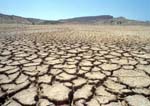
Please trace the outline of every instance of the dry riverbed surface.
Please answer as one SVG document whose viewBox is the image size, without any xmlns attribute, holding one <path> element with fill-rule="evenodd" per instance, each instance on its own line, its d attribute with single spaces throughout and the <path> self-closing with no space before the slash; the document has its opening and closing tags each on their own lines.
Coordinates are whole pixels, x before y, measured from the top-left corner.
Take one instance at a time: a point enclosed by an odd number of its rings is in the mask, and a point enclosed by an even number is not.
<svg viewBox="0 0 150 106">
<path fill-rule="evenodd" d="M 134 26 L 102 26 L 74 25 L 34 26 L 20 26 L 15 29 L 19 30 L 12 29 L 10 25 L 8 29 L 5 24 L 5 28 L 1 26 L 0 41 L 0 105 L 5 106 L 150 106 L 150 27 Z"/>
</svg>

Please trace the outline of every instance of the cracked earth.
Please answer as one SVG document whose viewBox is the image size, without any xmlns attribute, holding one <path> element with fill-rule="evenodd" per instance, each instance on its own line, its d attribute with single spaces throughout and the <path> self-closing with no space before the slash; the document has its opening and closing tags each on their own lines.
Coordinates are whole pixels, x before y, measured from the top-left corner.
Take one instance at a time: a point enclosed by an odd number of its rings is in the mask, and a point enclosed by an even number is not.
<svg viewBox="0 0 150 106">
<path fill-rule="evenodd" d="M 97 38 L 93 41 L 90 40 L 94 37 L 87 37 L 87 32 L 76 29 L 71 29 L 67 28 L 60 29 L 62 28 L 56 29 L 59 31 L 46 32 L 23 32 L 18 34 L 10 33 L 2 33 L 0 36 L 0 105 L 5 106 L 150 106 L 150 46 L 149 39 L 147 39 L 143 42 L 140 38 L 137 43 L 134 39 L 131 44 L 124 41 L 116 41 L 114 40 L 110 43 L 108 39 L 101 39 L 98 43 Z M 80 36 L 81 33 L 84 36 Z M 107 40 L 108 42 L 104 41 Z"/>
</svg>

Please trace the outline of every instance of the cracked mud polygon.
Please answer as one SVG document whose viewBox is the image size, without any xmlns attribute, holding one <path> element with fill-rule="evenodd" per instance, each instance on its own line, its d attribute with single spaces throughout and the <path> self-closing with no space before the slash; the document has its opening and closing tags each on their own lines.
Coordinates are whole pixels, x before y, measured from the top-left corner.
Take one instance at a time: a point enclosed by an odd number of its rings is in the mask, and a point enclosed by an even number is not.
<svg viewBox="0 0 150 106">
<path fill-rule="evenodd" d="M 0 105 L 3 106 L 150 106 L 150 34 L 149 27 L 137 27 L 109 26 L 100 27 L 98 26 L 74 26 L 64 25 L 56 26 L 48 26 L 43 28 L 43 26 L 22 28 L 20 31 L 1 30 L 0 37 Z"/>
</svg>

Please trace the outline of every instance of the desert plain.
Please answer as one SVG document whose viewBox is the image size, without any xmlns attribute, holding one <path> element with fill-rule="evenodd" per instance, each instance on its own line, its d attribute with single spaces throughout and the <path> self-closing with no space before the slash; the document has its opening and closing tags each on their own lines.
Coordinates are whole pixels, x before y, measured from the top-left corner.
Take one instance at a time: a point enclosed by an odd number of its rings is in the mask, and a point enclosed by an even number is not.
<svg viewBox="0 0 150 106">
<path fill-rule="evenodd" d="M 136 26 L 102 25 L 30 25 L 20 25 L 2 24 L 0 27 L 0 105 L 3 106 L 150 106 L 150 26 Z"/>
</svg>

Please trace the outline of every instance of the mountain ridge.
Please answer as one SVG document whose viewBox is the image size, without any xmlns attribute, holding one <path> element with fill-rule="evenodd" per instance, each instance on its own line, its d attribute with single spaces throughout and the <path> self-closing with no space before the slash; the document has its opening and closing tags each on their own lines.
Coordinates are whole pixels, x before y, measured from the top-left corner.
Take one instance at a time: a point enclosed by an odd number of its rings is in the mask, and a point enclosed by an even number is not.
<svg viewBox="0 0 150 106">
<path fill-rule="evenodd" d="M 124 17 L 114 17 L 110 15 L 106 15 L 92 16 L 87 16 L 71 18 L 66 19 L 54 20 L 56 21 L 52 20 L 48 20 L 33 18 L 27 18 L 20 16 L 12 15 L 8 15 L 0 13 L 0 24 L 24 24 L 35 25 L 39 25 L 56 24 L 91 24 L 102 25 L 100 24 L 109 25 L 150 25 L 150 22 L 148 21 L 144 21 L 134 20 L 128 19 Z"/>
</svg>

